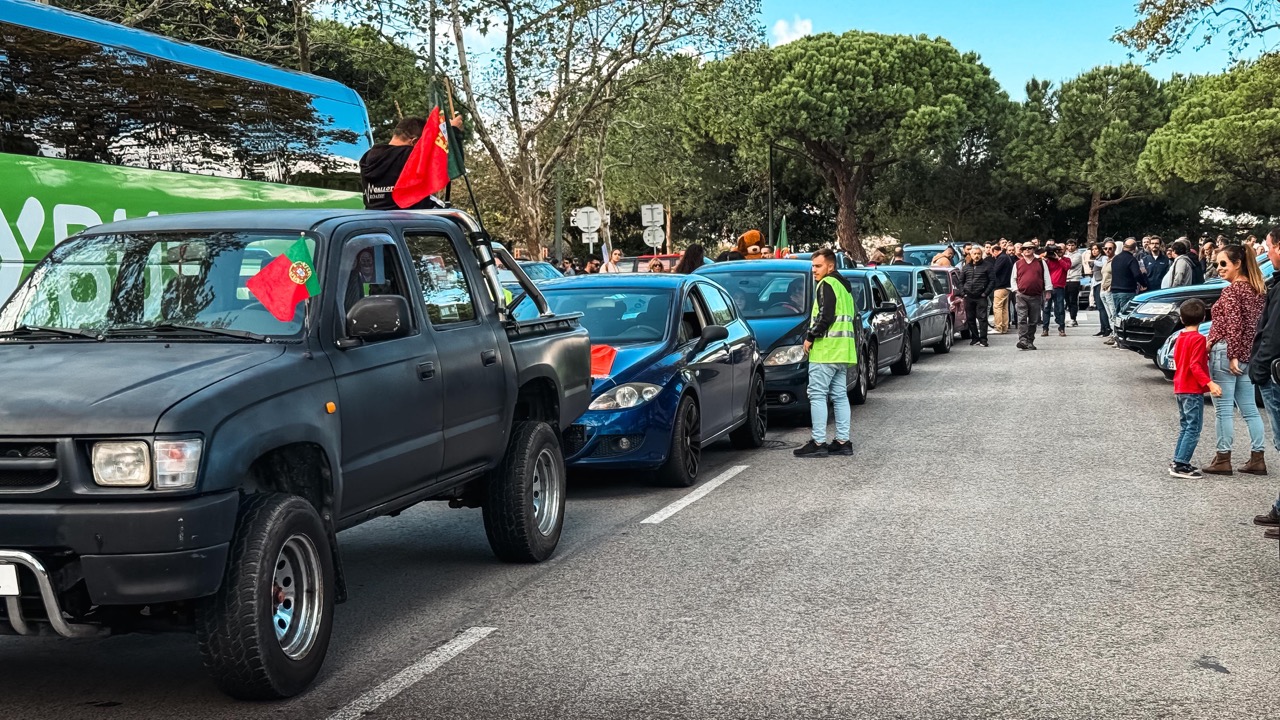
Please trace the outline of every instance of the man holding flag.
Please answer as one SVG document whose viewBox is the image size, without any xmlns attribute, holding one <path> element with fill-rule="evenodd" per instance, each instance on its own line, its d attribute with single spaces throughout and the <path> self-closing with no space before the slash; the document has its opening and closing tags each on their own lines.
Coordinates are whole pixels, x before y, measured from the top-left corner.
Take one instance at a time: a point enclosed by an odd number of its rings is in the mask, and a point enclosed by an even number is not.
<svg viewBox="0 0 1280 720">
<path fill-rule="evenodd" d="M 426 121 L 419 117 L 404 118 L 396 125 L 390 143 L 373 145 L 360 160 L 360 173 L 366 209 L 387 210 L 404 209 L 432 209 L 446 206 L 433 195 L 448 185 L 449 180 L 462 174 L 461 144 L 458 137 L 462 124 L 461 115 L 455 115 L 446 128 L 437 106 Z"/>
</svg>

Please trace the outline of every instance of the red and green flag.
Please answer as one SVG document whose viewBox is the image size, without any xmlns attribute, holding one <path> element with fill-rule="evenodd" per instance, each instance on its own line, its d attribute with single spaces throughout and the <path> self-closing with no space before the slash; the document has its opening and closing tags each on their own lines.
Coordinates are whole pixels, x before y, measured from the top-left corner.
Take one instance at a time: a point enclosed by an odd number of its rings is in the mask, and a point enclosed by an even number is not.
<svg viewBox="0 0 1280 720">
<path fill-rule="evenodd" d="M 450 146 L 448 128 L 443 121 L 439 107 L 434 107 L 425 124 L 423 134 L 415 144 L 392 191 L 392 198 L 400 208 L 411 208 L 430 196 L 444 189 L 450 181 Z"/>
<path fill-rule="evenodd" d="M 247 281 L 245 285 L 273 316 L 284 322 L 290 322 L 294 317 L 298 303 L 320 293 L 320 285 L 315 273 L 314 261 L 305 238 L 300 238 L 282 254 L 275 258 Z"/>
</svg>

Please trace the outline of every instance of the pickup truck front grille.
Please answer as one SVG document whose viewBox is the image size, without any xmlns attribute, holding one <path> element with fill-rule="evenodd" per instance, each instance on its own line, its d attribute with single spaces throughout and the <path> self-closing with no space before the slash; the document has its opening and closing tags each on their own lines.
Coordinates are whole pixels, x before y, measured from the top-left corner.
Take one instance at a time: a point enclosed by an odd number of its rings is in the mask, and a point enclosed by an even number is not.
<svg viewBox="0 0 1280 720">
<path fill-rule="evenodd" d="M 0 492 L 11 491 L 28 491 L 53 485 L 58 479 L 56 444 L 49 442 L 0 441 Z"/>
</svg>

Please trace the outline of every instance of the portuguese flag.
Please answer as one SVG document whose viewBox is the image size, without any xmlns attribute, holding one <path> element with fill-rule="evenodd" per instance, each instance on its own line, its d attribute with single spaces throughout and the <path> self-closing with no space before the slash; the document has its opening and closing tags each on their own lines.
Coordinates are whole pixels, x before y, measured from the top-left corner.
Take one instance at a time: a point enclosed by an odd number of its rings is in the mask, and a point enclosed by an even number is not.
<svg viewBox="0 0 1280 720">
<path fill-rule="evenodd" d="M 283 253 L 275 258 L 247 281 L 245 285 L 273 316 L 285 323 L 293 320 L 298 303 L 320 293 L 320 285 L 315 275 L 314 261 L 304 238 L 300 238 Z"/>
<path fill-rule="evenodd" d="M 392 191 L 392 198 L 400 208 L 411 208 L 430 196 L 444 189 L 450 182 L 449 158 L 451 154 L 447 127 L 442 118 L 439 107 L 434 107 L 427 120 L 422 135 L 415 144 Z"/>
</svg>

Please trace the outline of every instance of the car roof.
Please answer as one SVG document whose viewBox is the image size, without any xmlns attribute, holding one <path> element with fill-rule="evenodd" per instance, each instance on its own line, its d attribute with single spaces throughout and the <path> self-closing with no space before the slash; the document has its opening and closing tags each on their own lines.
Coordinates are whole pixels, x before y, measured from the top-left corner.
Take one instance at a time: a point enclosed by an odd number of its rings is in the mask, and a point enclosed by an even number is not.
<svg viewBox="0 0 1280 720">
<path fill-rule="evenodd" d="M 903 265 L 887 265 L 885 266 L 879 266 L 876 268 L 887 273 L 896 272 L 906 273 L 911 272 L 925 271 L 931 269 L 929 266 Z"/>
<path fill-rule="evenodd" d="M 317 208 L 311 209 L 246 210 L 169 214 L 129 219 L 99 225 L 88 229 L 87 234 L 155 232 L 255 230 L 268 231 L 307 232 L 326 222 L 340 219 L 391 220 L 421 222 L 436 217 L 408 210 L 392 211 L 375 211 L 350 209 Z"/>
<path fill-rule="evenodd" d="M 545 281 L 539 286 L 542 290 L 586 288 L 630 288 L 677 289 L 697 279 L 696 276 L 670 273 L 600 273 L 598 274 L 582 274 Z"/>
<path fill-rule="evenodd" d="M 811 264 L 803 260 L 783 259 L 761 259 L 759 260 L 740 260 L 719 262 L 696 269 L 695 274 L 715 274 L 721 272 L 731 272 L 744 270 L 759 271 L 795 271 L 810 272 Z"/>
</svg>

